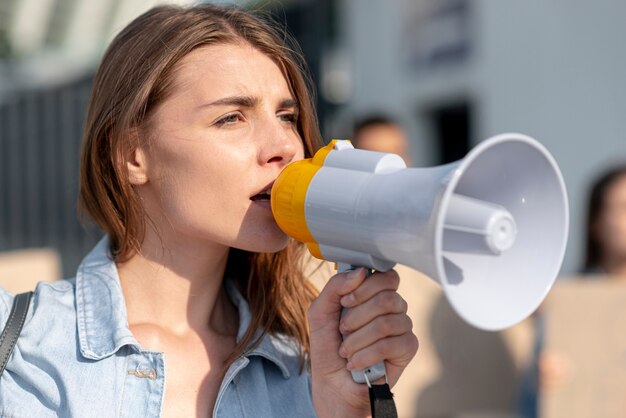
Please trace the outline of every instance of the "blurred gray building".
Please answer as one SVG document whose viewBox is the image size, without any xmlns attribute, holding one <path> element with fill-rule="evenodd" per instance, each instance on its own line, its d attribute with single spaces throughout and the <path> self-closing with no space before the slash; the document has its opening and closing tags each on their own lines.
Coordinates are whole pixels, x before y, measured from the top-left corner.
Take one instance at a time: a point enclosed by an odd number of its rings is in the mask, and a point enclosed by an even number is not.
<svg viewBox="0 0 626 418">
<path fill-rule="evenodd" d="M 328 133 L 336 136 L 349 134 L 343 121 L 371 111 L 382 111 L 399 119 L 409 130 L 413 139 L 413 162 L 420 167 L 457 159 L 476 143 L 497 133 L 519 132 L 534 136 L 551 151 L 562 169 L 569 194 L 571 210 L 570 240 L 563 270 L 565 274 L 575 273 L 581 264 L 587 193 L 592 180 L 612 163 L 626 160 L 626 51 L 623 44 L 626 34 L 626 3 L 619 0 L 586 1 L 582 0 L 527 1 L 458 0 L 342 0 L 337 41 L 327 56 L 327 71 L 321 75 L 322 94 L 343 106 L 330 117 Z"/>
<path fill-rule="evenodd" d="M 460 159 L 474 144 L 496 133 L 516 131 L 534 136 L 551 150 L 563 170 L 571 201 L 571 236 L 563 272 L 576 272 L 582 253 L 582 233 L 587 189 L 593 177 L 614 160 L 625 159 L 626 103 L 626 55 L 620 42 L 626 38 L 626 3 L 616 0 L 589 2 L 581 0 L 528 1 L 459 0 L 268 0 L 234 2 L 255 9 L 270 9 L 279 21 L 287 23 L 302 45 L 319 89 L 318 105 L 325 137 L 349 137 L 352 119 L 370 112 L 384 112 L 406 125 L 412 139 L 413 163 L 419 167 Z M 77 159 L 83 115 L 95 66 L 109 39 L 133 17 L 155 4 L 157 0 L 1 0 L 0 13 L 0 251 L 31 246 L 53 246 L 63 251 L 65 275 L 72 275 L 78 261 L 98 237 L 97 231 L 81 227 L 76 220 Z"/>
<path fill-rule="evenodd" d="M 79 222 L 76 206 L 78 186 L 78 167 L 81 132 L 92 80 L 99 58 L 110 39 L 130 20 L 156 3 L 148 0 L 124 0 L 3 0 L 0 4 L 0 251 L 37 247 L 55 248 L 61 255 L 64 276 L 73 276 L 78 263 L 101 235 L 97 228 Z"/>
</svg>

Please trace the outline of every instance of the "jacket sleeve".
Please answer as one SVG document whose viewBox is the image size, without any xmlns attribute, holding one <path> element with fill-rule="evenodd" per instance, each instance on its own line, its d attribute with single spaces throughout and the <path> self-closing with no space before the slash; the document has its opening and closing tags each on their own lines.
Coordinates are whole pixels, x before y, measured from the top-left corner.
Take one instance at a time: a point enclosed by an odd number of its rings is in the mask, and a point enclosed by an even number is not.
<svg viewBox="0 0 626 418">
<path fill-rule="evenodd" d="M 14 297 L 14 295 L 2 288 L 0 288 L 0 333 L 4 329 L 10 312 Z"/>
</svg>

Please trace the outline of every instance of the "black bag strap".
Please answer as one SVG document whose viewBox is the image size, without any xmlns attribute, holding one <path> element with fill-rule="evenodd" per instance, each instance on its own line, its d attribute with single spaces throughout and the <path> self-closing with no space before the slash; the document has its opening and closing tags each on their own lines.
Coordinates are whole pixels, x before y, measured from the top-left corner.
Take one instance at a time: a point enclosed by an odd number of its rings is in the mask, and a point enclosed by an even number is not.
<svg viewBox="0 0 626 418">
<path fill-rule="evenodd" d="M 22 293 L 15 296 L 8 320 L 2 333 L 0 336 L 0 376 L 2 375 L 12 353 L 25 321 L 30 304 L 31 297 L 34 292 L 30 292 Z"/>
</svg>

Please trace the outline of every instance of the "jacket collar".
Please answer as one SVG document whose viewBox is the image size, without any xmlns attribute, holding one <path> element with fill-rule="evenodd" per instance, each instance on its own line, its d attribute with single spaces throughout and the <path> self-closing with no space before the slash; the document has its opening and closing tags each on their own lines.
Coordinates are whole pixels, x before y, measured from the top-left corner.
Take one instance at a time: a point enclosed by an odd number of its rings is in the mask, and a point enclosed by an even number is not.
<svg viewBox="0 0 626 418">
<path fill-rule="evenodd" d="M 128 345 L 138 351 L 142 350 L 128 327 L 126 308 L 116 266 L 109 252 L 109 239 L 105 236 L 85 258 L 81 263 L 78 269 L 76 279 L 76 303 L 78 332 L 81 354 L 88 359 L 99 360 L 114 354 L 123 346 Z"/>
<path fill-rule="evenodd" d="M 260 343 L 244 354 L 246 356 L 261 356 L 271 361 L 279 367 L 282 373 L 284 378 L 290 378 L 290 373 L 286 363 L 293 364 L 298 361 L 298 345 L 292 340 L 280 335 L 271 335 L 267 334 L 262 337 Z M 238 310 L 239 320 L 239 325 L 237 338 L 237 342 L 241 341 L 250 325 L 252 317 L 248 303 L 241 294 L 232 280 L 228 279 L 225 282 L 227 293 Z M 252 340 L 255 341 L 263 330 L 258 328 Z"/>
<path fill-rule="evenodd" d="M 86 358 L 93 360 L 100 360 L 114 354 L 124 345 L 138 352 L 143 350 L 129 329 L 125 303 L 116 266 L 110 254 L 108 237 L 104 237 L 84 259 L 78 269 L 76 279 L 76 301 L 78 334 L 81 354 Z M 275 364 L 286 378 L 290 377 L 288 363 L 293 364 L 298 358 L 298 345 L 290 339 L 266 334 L 257 346 L 246 352 L 245 356 L 261 356 Z M 251 314 L 248 304 L 231 280 L 226 280 L 225 284 L 228 295 L 238 310 L 239 322 L 237 341 L 241 340 L 251 323 Z M 259 329 L 255 337 L 263 331 Z"/>
</svg>

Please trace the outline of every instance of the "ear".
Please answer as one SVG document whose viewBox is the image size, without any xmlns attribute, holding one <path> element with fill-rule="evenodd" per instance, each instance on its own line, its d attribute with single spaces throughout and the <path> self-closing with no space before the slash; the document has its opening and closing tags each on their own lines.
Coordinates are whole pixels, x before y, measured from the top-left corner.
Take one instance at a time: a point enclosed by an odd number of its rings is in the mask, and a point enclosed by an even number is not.
<svg viewBox="0 0 626 418">
<path fill-rule="evenodd" d="M 129 154 L 126 160 L 127 169 L 129 182 L 135 186 L 142 185 L 148 182 L 147 164 L 145 150 L 141 147 L 137 147 L 131 152 Z"/>
</svg>

